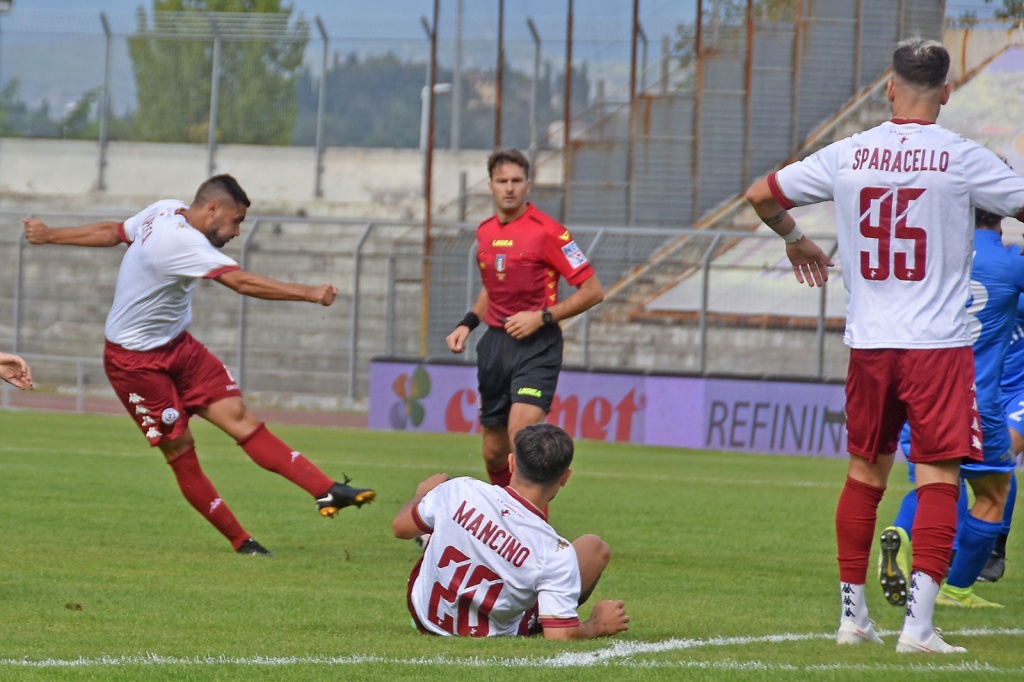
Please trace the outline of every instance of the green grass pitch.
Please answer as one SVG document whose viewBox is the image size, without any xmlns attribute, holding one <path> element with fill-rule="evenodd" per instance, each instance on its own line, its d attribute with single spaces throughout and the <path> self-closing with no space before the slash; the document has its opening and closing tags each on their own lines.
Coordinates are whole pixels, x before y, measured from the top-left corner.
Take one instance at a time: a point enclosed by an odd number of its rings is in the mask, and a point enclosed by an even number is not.
<svg viewBox="0 0 1024 682">
<path fill-rule="evenodd" d="M 405 580 L 418 555 L 414 544 L 391 538 L 390 519 L 421 479 L 440 470 L 454 475 L 482 475 L 478 437 L 273 426 L 274 432 L 337 478 L 345 473 L 379 491 L 375 504 L 325 520 L 305 492 L 253 464 L 231 440 L 200 420 L 193 421 L 203 467 L 247 530 L 277 555 L 270 559 L 241 556 L 182 499 L 169 469 L 127 418 L 0 411 L 0 680 L 482 680 L 877 679 L 881 672 L 936 680 L 1023 675 L 1024 538 L 1011 535 L 1006 578 L 977 590 L 1007 607 L 999 610 L 937 610 L 936 624 L 970 653 L 948 657 L 897 656 L 893 648 L 903 612 L 886 604 L 877 586 L 869 582 L 869 605 L 887 643 L 884 647 L 837 647 L 831 637 L 839 616 L 833 514 L 846 466 L 844 461 L 672 449 L 579 441 L 571 480 L 551 506 L 552 524 L 567 538 L 595 531 L 612 546 L 612 562 L 594 596 L 624 599 L 632 619 L 630 631 L 614 638 L 566 644 L 534 639 L 460 640 L 423 636 L 412 630 L 405 605 Z M 880 512 L 880 528 L 888 524 L 908 486 L 899 463 Z"/>
</svg>

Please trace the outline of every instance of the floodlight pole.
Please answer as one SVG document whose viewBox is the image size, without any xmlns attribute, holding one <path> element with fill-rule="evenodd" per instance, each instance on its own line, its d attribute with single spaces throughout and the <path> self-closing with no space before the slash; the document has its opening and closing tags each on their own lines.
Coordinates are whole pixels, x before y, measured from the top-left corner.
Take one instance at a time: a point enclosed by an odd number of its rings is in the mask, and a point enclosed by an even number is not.
<svg viewBox="0 0 1024 682">
<path fill-rule="evenodd" d="M 315 22 L 322 38 L 323 46 L 321 75 L 318 90 L 318 102 L 315 139 L 316 153 L 315 186 L 315 197 L 323 197 L 323 185 L 322 181 L 324 168 L 323 162 L 324 150 L 323 130 L 325 113 L 326 87 L 329 51 L 329 37 L 321 19 L 318 15 Z"/>
<path fill-rule="evenodd" d="M 462 74 L 463 32 L 464 0 L 458 0 L 457 7 L 456 32 L 454 50 L 454 66 L 452 80 L 452 105 L 450 143 L 450 149 L 456 152 L 460 151 L 461 145 Z"/>
<path fill-rule="evenodd" d="M 500 149 L 502 145 L 502 125 L 503 91 L 504 53 L 504 0 L 498 0 L 498 27 L 496 73 L 495 123 L 494 142 L 495 149 Z"/>
<path fill-rule="evenodd" d="M 626 192 L 625 201 L 626 225 L 633 225 L 633 144 L 636 113 L 637 55 L 639 29 L 639 6 L 640 0 L 633 0 L 632 15 L 629 96 L 627 127 L 625 171 L 626 181 L 625 188 Z"/>
<path fill-rule="evenodd" d="M 529 143 L 528 156 L 531 166 L 531 180 L 536 180 L 536 160 L 538 148 L 537 113 L 538 103 L 541 54 L 541 39 L 534 23 L 531 18 L 527 18 L 526 22 L 534 42 L 534 67 L 530 98 L 529 121 Z"/>
<path fill-rule="evenodd" d="M 221 61 L 221 37 L 216 18 L 210 15 L 209 20 L 214 36 L 211 82 L 210 109 L 208 131 L 208 177 L 212 177 L 215 173 L 216 167 L 215 159 L 219 90 L 219 81 Z"/>
<path fill-rule="evenodd" d="M 99 107 L 100 118 L 99 123 L 99 150 L 97 191 L 106 191 L 105 174 L 107 163 L 108 137 L 109 91 L 111 63 L 111 49 L 112 33 L 105 13 L 101 12 L 100 19 L 105 35 L 105 51 L 104 78 Z"/>
<path fill-rule="evenodd" d="M 567 0 L 566 41 L 566 47 L 564 83 L 564 95 L 562 161 L 562 198 L 560 216 L 560 222 L 565 223 L 567 219 L 570 170 L 570 134 L 571 112 L 572 78 L 572 48 L 573 26 L 573 0 Z"/>
<path fill-rule="evenodd" d="M 439 18 L 439 8 L 440 0 L 434 0 L 433 9 L 433 19 L 429 31 L 431 39 L 428 92 L 428 131 L 426 143 L 426 155 L 424 185 L 424 221 L 423 244 L 423 282 L 421 294 L 420 349 L 420 358 L 427 358 L 428 352 L 430 305 L 430 276 L 432 200 L 432 159 L 434 148 L 434 134 L 435 114 L 434 110 L 437 55 L 437 29 Z"/>
<path fill-rule="evenodd" d="M 13 0 L 0 0 L 0 14 L 5 14 L 10 11 L 12 4 Z M 2 92 L 3 84 L 2 76 L 0 76 L 0 92 Z M 14 351 L 17 353 L 18 352 L 17 341 L 17 337 L 15 340 L 15 347 Z M 0 46 L 0 53 L 2 53 L 2 46 Z M 6 391 L 4 395 L 6 396 Z"/>
</svg>

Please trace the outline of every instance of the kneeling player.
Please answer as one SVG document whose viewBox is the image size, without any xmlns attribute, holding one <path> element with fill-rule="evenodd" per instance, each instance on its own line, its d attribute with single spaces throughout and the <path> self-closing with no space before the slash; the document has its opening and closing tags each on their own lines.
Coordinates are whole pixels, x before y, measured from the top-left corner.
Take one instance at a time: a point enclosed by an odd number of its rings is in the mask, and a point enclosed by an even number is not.
<svg viewBox="0 0 1024 682">
<path fill-rule="evenodd" d="M 417 627 L 424 633 L 478 637 L 528 635 L 543 632 L 545 639 L 588 639 L 615 634 L 629 628 L 623 602 L 606 600 L 595 603 L 590 620 L 581 623 L 576 608 L 589 598 L 610 558 L 609 546 L 596 535 L 585 535 L 571 543 L 560 537 L 547 522 L 544 510 L 570 476 L 574 445 L 567 433 L 555 425 L 543 423 L 526 427 L 515 434 L 515 452 L 508 457 L 512 482 L 505 488 L 466 477 L 449 480 L 446 474 L 433 475 L 419 484 L 415 496 L 398 511 L 392 525 L 396 538 L 413 539 L 424 533 L 432 534 L 423 556 L 411 573 L 408 589 L 409 608 Z"/>
</svg>

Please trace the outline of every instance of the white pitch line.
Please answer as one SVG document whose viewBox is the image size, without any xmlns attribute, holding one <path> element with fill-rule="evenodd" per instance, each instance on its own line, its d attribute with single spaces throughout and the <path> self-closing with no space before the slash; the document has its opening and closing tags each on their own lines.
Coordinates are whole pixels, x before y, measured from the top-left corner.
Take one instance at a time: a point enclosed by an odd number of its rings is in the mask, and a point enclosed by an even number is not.
<svg viewBox="0 0 1024 682">
<path fill-rule="evenodd" d="M 601 650 L 589 652 L 568 652 L 545 658 L 514 657 L 510 658 L 452 657 L 445 656 L 398 658 L 369 655 L 326 657 L 258 656 L 250 657 L 210 656 L 183 657 L 165 656 L 151 653 L 122 656 L 79 657 L 72 659 L 0 659 L 0 667 L 47 668 L 110 667 L 179 665 L 194 666 L 234 665 L 239 666 L 346 665 L 384 664 L 417 666 L 436 665 L 472 667 L 571 668 L 600 667 L 689 668 L 724 670 L 771 670 L 816 671 L 846 670 L 923 672 L 976 671 L 1018 675 L 1024 672 L 1024 666 L 999 667 L 983 662 L 953 660 L 941 664 L 945 657 L 910 657 L 905 664 L 848 664 L 839 662 L 803 665 L 758 661 L 652 661 L 635 659 L 639 655 L 704 648 L 767 643 L 792 642 L 833 639 L 834 633 L 783 633 L 773 635 L 738 637 L 715 637 L 707 639 L 672 639 L 659 642 L 616 642 Z M 975 637 L 999 635 L 1022 636 L 1024 629 L 969 629 L 945 633 L 952 636 Z"/>
</svg>

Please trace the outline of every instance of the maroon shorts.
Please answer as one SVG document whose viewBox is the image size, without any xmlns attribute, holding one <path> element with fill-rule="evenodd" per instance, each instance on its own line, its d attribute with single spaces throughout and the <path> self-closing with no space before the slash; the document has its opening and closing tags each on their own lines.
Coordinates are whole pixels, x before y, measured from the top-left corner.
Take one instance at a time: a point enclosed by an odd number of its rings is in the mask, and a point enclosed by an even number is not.
<svg viewBox="0 0 1024 682">
<path fill-rule="evenodd" d="M 912 438 L 910 462 L 932 462 L 963 458 L 982 461 L 980 421 L 975 394 L 973 354 L 970 347 L 937 349 L 851 349 L 846 387 L 846 408 L 849 452 L 874 462 L 880 454 L 896 452 L 899 433 L 905 421 L 910 423 Z"/>
<path fill-rule="evenodd" d="M 168 344 L 148 351 L 132 351 L 107 341 L 104 352 L 104 369 L 115 392 L 153 447 L 186 433 L 189 415 L 222 399 L 241 395 L 238 385 L 222 362 L 188 333 L 184 332 Z"/>
</svg>

